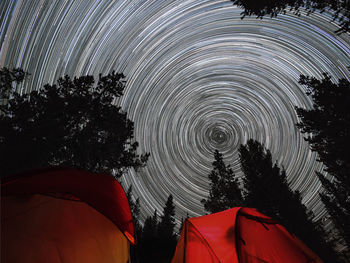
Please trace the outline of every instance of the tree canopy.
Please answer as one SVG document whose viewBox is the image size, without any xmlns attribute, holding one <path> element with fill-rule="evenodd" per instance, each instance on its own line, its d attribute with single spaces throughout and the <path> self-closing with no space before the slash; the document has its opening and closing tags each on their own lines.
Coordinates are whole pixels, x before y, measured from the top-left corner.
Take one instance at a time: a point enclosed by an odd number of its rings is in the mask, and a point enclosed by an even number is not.
<svg viewBox="0 0 350 263">
<path fill-rule="evenodd" d="M 141 209 L 140 204 L 140 200 L 138 197 L 135 201 L 132 191 L 132 185 L 130 185 L 126 193 L 126 197 L 127 197 L 134 223 L 135 230 L 137 238 L 139 238 L 139 235 L 141 235 L 142 229 L 140 213 L 141 212 L 140 209 Z"/>
<path fill-rule="evenodd" d="M 301 132 L 306 135 L 305 140 L 309 143 L 311 150 L 318 153 L 319 159 L 326 167 L 326 172 L 333 176 L 334 180 L 329 179 L 319 172 L 317 174 L 323 186 L 324 191 L 320 193 L 321 198 L 331 216 L 334 223 L 345 242 L 349 253 L 350 243 L 350 157 L 350 109 L 349 105 L 350 97 L 350 82 L 345 79 L 340 79 L 337 83 L 333 83 L 329 75 L 324 74 L 322 79 L 320 80 L 313 77 L 301 76 L 300 80 L 300 84 L 305 85 L 307 89 L 306 94 L 312 98 L 313 102 L 313 109 L 307 109 L 296 107 L 296 111 L 301 121 L 297 125 Z"/>
<path fill-rule="evenodd" d="M 302 203 L 301 194 L 297 191 L 292 191 L 288 183 L 286 173 L 284 169 L 280 169 L 277 164 L 273 164 L 271 152 L 257 141 L 250 139 L 245 145 L 241 145 L 239 149 L 239 155 L 243 177 L 243 186 L 238 185 L 233 172 L 229 165 L 226 165 L 223 160 L 223 156 L 217 149 L 214 153 L 215 160 L 213 163 L 213 169 L 209 175 L 211 189 L 208 198 L 202 201 L 206 210 L 213 213 L 225 210 L 235 206 L 240 206 L 253 207 L 276 220 L 301 239 L 326 262 L 339 262 L 338 257 L 333 248 L 333 243 L 326 239 L 326 234 L 321 223 L 314 222 L 314 217 L 313 213 L 307 210 L 306 206 Z"/>
<path fill-rule="evenodd" d="M 159 223 L 158 228 L 159 245 L 158 248 L 160 251 L 160 258 L 161 258 L 160 262 L 170 262 L 173 255 L 174 254 L 177 241 L 177 238 L 174 231 L 176 226 L 175 219 L 175 206 L 173 202 L 173 197 L 170 193 L 163 209 L 163 214 Z"/>
<path fill-rule="evenodd" d="M 242 17 L 247 16 L 255 15 L 259 18 L 269 15 L 272 17 L 276 17 L 280 13 L 285 13 L 287 8 L 294 9 L 298 15 L 300 15 L 299 10 L 300 8 L 304 8 L 308 10 L 308 14 L 316 10 L 316 9 L 324 12 L 327 7 L 333 10 L 333 20 L 339 19 L 340 25 L 341 28 L 336 32 L 350 32 L 350 1 L 320 0 L 258 0 L 260 1 L 252 0 L 230 0 L 235 4 L 243 8 Z"/>
<path fill-rule="evenodd" d="M 248 140 L 247 145 L 240 145 L 239 152 L 241 165 L 244 176 L 243 180 L 245 192 L 245 201 L 247 206 L 256 208 L 263 213 L 273 218 L 285 226 L 288 230 L 296 235 L 302 240 L 326 262 L 337 262 L 337 256 L 332 248 L 332 244 L 326 241 L 326 235 L 321 226 L 313 221 L 314 215 L 301 203 L 301 196 L 299 192 L 291 190 L 287 181 L 286 172 L 278 167 L 277 164 L 273 164 L 271 153 L 261 144 L 254 140 Z"/>
<path fill-rule="evenodd" d="M 159 223 L 157 211 L 156 209 L 153 216 L 150 216 L 146 218 L 138 244 L 136 249 L 138 250 L 139 260 L 142 263 L 150 263 L 156 261 L 156 260 L 159 256 L 158 243 L 158 225 Z"/>
<path fill-rule="evenodd" d="M 212 163 L 213 169 L 208 176 L 210 180 L 210 190 L 208 199 L 204 199 L 201 201 L 206 211 L 213 213 L 221 211 L 237 206 L 241 206 L 243 203 L 242 195 L 236 178 L 230 166 L 225 164 L 223 159 L 223 155 L 217 150 L 215 150 L 214 155 L 215 161 Z"/>
<path fill-rule="evenodd" d="M 161 220 L 158 227 L 159 236 L 163 236 L 167 239 L 174 239 L 174 232 L 175 224 L 176 226 L 174 215 L 175 217 L 175 207 L 173 201 L 173 196 L 170 194 L 163 209 L 163 215 L 161 216 Z"/>
<path fill-rule="evenodd" d="M 163 208 L 163 213 L 159 221 L 156 209 L 153 216 L 148 216 L 145 222 L 140 240 L 138 247 L 139 253 L 139 260 L 141 263 L 156 262 L 163 263 L 170 262 L 175 250 L 177 241 L 176 236 L 174 230 L 176 224 L 175 221 L 175 206 L 173 202 L 173 196 L 169 195 L 167 200 Z"/>
<path fill-rule="evenodd" d="M 14 84 L 22 82 L 27 75 L 23 70 L 2 68 L 0 72 L 0 87 L 2 103 L 0 107 L 0 166 L 3 171 L 2 175 L 7 175 L 28 169 L 39 168 L 53 165 L 80 168 L 95 172 L 111 173 L 118 178 L 128 168 L 132 167 L 137 168 L 145 165 L 149 154 L 137 155 L 138 142 L 133 139 L 134 124 L 114 101 L 123 94 L 125 83 L 123 74 L 112 72 L 104 76 L 100 74 L 96 85 L 93 76 L 86 76 L 76 77 L 72 79 L 68 76 L 59 79 L 56 85 L 46 84 L 42 89 L 34 90 L 28 94 L 16 92 Z"/>
</svg>

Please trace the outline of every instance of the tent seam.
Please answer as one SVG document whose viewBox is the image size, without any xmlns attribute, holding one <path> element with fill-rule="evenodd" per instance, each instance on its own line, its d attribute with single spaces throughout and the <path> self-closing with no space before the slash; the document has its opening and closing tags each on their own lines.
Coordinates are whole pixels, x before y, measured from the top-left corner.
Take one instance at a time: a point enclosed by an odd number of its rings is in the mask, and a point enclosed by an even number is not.
<svg viewBox="0 0 350 263">
<path fill-rule="evenodd" d="M 235 218 L 234 225 L 235 235 L 235 239 L 236 237 L 235 243 L 234 245 L 236 250 L 237 262 L 240 262 L 240 252 L 238 248 L 238 240 L 239 240 L 238 238 L 242 239 L 245 245 L 245 241 L 240 237 L 239 238 L 239 233 L 237 225 L 237 221 L 238 215 L 239 215 L 242 208 L 241 206 L 236 213 Z"/>
<path fill-rule="evenodd" d="M 212 248 L 209 244 L 208 242 L 200 232 L 198 228 L 196 228 L 194 224 L 189 221 L 189 224 L 190 222 L 192 226 L 196 229 L 200 236 L 206 243 L 207 245 L 210 249 L 210 250 L 215 256 L 219 263 L 221 263 L 220 259 L 218 257 L 215 252 L 214 252 Z"/>
</svg>

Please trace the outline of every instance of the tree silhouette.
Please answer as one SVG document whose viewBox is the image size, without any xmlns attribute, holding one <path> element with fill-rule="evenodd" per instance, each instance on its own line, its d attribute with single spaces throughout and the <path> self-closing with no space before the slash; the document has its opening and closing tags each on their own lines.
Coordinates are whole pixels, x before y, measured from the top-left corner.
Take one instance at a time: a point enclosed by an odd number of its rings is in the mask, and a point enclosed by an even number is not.
<svg viewBox="0 0 350 263">
<path fill-rule="evenodd" d="M 223 159 L 223 155 L 217 150 L 215 150 L 214 155 L 215 161 L 211 164 L 213 165 L 213 169 L 208 176 L 210 180 L 210 190 L 208 199 L 204 199 L 201 201 L 206 211 L 213 213 L 221 211 L 237 206 L 243 206 L 243 201 L 241 191 L 238 185 L 237 180 L 230 166 L 225 164 Z"/>
<path fill-rule="evenodd" d="M 158 227 L 158 232 L 160 237 L 164 237 L 168 239 L 172 239 L 174 238 L 174 234 L 175 220 L 174 215 L 175 217 L 175 207 L 173 203 L 173 196 L 170 194 L 165 205 L 163 209 L 163 215 L 161 216 L 161 220 Z"/>
<path fill-rule="evenodd" d="M 305 139 L 309 144 L 312 151 L 318 152 L 319 161 L 325 164 L 327 172 L 335 178 L 332 181 L 319 172 L 316 173 L 323 186 L 324 191 L 320 195 L 323 202 L 341 236 L 345 241 L 349 254 L 350 242 L 350 157 L 350 109 L 349 105 L 350 97 L 350 82 L 344 79 L 340 79 L 338 83 L 333 83 L 329 75 L 324 74 L 323 79 L 319 80 L 313 77 L 300 76 L 300 84 L 307 86 L 307 95 L 311 97 L 313 101 L 313 109 L 310 110 L 296 107 L 296 111 L 301 121 L 296 125 L 303 134 L 307 135 Z"/>
<path fill-rule="evenodd" d="M 159 222 L 157 213 L 156 209 L 153 216 L 149 216 L 146 220 L 143 228 L 141 237 L 138 248 L 139 252 L 139 261 L 142 263 L 147 263 L 154 262 L 163 263 L 170 262 L 175 250 L 177 240 L 174 232 L 175 222 L 175 206 L 173 202 L 173 196 L 170 194 L 163 209 L 163 214 L 160 218 Z"/>
<path fill-rule="evenodd" d="M 132 185 L 130 185 L 127 191 L 126 196 L 127 197 L 131 212 L 133 219 L 135 229 L 136 237 L 136 242 L 137 240 L 136 246 L 131 246 L 130 249 L 130 254 L 131 262 L 139 262 L 139 257 L 138 243 L 142 238 L 142 226 L 140 222 L 141 221 L 140 214 L 140 201 L 138 197 L 135 201 L 134 199 L 132 191 Z"/>
<path fill-rule="evenodd" d="M 160 262 L 170 262 L 173 255 L 174 254 L 177 241 L 176 236 L 174 232 L 175 224 L 176 226 L 175 219 L 175 206 L 173 202 L 173 196 L 170 194 L 163 209 L 163 215 L 161 216 L 161 220 L 158 226 L 158 230 L 159 246 L 158 248 L 160 252 Z"/>
<path fill-rule="evenodd" d="M 141 223 L 139 222 L 141 221 L 140 214 L 140 200 L 138 197 L 134 202 L 134 200 L 132 192 L 132 185 L 130 185 L 128 189 L 126 194 L 129 204 L 130 208 L 133 218 L 135 229 L 137 236 L 140 235 L 141 235 L 142 227 Z"/>
<path fill-rule="evenodd" d="M 187 212 L 186 217 L 187 218 L 183 218 L 182 216 L 181 221 L 181 223 L 177 233 L 177 236 L 180 237 L 182 232 L 183 227 L 185 222 L 185 220 L 189 218 L 189 214 Z"/>
<path fill-rule="evenodd" d="M 337 30 L 337 33 L 348 32 L 350 31 L 350 1 L 318 0 L 261 0 L 257 1 L 253 0 L 231 0 L 234 4 L 245 9 L 242 13 L 242 19 L 246 16 L 256 15 L 259 19 L 266 15 L 270 15 L 272 17 L 276 17 L 280 13 L 285 13 L 287 8 L 294 9 L 296 14 L 300 16 L 299 8 L 304 7 L 308 12 L 308 14 L 315 11 L 316 9 L 324 12 L 326 8 L 330 8 L 334 11 L 333 16 L 333 21 L 339 19 L 341 29 Z"/>
<path fill-rule="evenodd" d="M 112 173 L 117 178 L 128 168 L 132 167 L 137 168 L 143 166 L 147 160 L 149 154 L 137 155 L 137 149 L 138 145 L 133 136 L 134 125 L 114 102 L 118 97 L 122 96 L 125 84 L 123 74 L 113 72 L 105 76 L 100 75 L 97 83 L 95 86 L 93 76 L 83 76 L 72 79 L 68 76 L 59 79 L 57 85 L 45 85 L 42 89 L 33 91 L 28 94 L 21 94 L 15 90 L 14 83 L 22 82 L 26 75 L 22 70 L 2 68 L 0 72 L 0 86 L 2 103 L 0 107 L 0 165 L 3 177 L 23 170 L 55 165 L 66 166 L 85 169 L 94 172 Z"/>
<path fill-rule="evenodd" d="M 245 192 L 245 199 L 247 206 L 253 207 L 275 219 L 287 228 L 291 232 L 298 236 L 302 240 L 326 262 L 336 262 L 337 256 L 333 250 L 332 244 L 328 243 L 324 238 L 326 234 L 322 229 L 320 225 L 312 221 L 314 217 L 312 213 L 307 211 L 306 207 L 301 202 L 301 197 L 299 192 L 291 190 L 288 184 L 285 171 L 280 169 L 277 165 L 272 163 L 272 157 L 270 151 L 265 149 L 263 145 L 254 140 L 249 140 L 246 145 L 241 145 L 239 149 L 239 153 L 242 170 L 245 176 L 243 179 Z"/>
<path fill-rule="evenodd" d="M 158 234 L 158 219 L 157 210 L 155 210 L 153 216 L 150 216 L 146 218 L 142 232 L 142 234 L 139 241 L 138 248 L 139 262 L 144 263 L 159 262 L 155 259 L 159 258 L 159 250 L 158 245 L 159 241 Z"/>
</svg>

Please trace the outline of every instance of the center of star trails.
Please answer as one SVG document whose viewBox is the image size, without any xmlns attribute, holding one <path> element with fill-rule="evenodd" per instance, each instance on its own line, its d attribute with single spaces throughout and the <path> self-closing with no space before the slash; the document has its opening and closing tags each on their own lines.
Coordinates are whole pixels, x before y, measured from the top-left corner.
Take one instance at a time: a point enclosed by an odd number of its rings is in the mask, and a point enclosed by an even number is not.
<svg viewBox="0 0 350 263">
<path fill-rule="evenodd" d="M 210 138 L 212 142 L 216 147 L 224 145 L 227 141 L 228 139 L 228 135 L 222 130 L 218 129 L 214 129 L 212 133 Z"/>
</svg>

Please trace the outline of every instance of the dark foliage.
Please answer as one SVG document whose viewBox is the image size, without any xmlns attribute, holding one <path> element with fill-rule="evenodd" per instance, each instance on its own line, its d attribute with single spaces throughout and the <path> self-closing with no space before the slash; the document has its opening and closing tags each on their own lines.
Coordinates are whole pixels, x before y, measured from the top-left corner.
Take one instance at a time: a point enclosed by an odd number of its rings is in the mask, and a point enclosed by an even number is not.
<svg viewBox="0 0 350 263">
<path fill-rule="evenodd" d="M 8 99 L 12 91 L 11 92 L 13 81 L 17 84 L 21 83 L 29 74 L 25 72 L 21 69 L 19 68 L 15 68 L 11 70 L 7 69 L 9 68 L 3 67 L 5 68 L 0 69 L 0 97 L 3 103 L 1 104 L 6 103 L 6 99 Z"/>
<path fill-rule="evenodd" d="M 140 201 L 138 197 L 134 202 L 134 200 L 132 192 L 132 186 L 130 185 L 128 189 L 126 194 L 129 204 L 130 208 L 133 218 L 135 229 L 137 236 L 141 234 L 142 230 L 142 226 L 140 223 L 141 218 L 140 217 Z"/>
<path fill-rule="evenodd" d="M 133 219 L 134 226 L 135 230 L 136 240 L 137 241 L 141 238 L 142 232 L 142 228 L 140 214 L 140 199 L 138 198 L 135 200 L 133 196 L 132 189 L 132 185 L 130 185 L 127 191 L 126 196 L 127 197 L 131 212 Z"/>
<path fill-rule="evenodd" d="M 175 217 L 175 207 L 173 203 L 173 197 L 174 196 L 170 195 L 169 196 L 163 210 L 163 215 L 161 216 L 161 220 L 158 227 L 158 233 L 160 237 L 163 237 L 168 239 L 172 239 L 174 238 L 174 234 L 175 220 L 174 215 Z"/>
<path fill-rule="evenodd" d="M 310 145 L 312 151 L 318 152 L 319 161 L 326 165 L 326 170 L 330 175 L 334 176 L 334 180 L 330 181 L 322 173 L 317 174 L 322 183 L 324 190 L 320 195 L 322 200 L 331 216 L 334 223 L 345 242 L 349 253 L 350 243 L 350 140 L 350 109 L 349 105 L 350 99 L 350 82 L 344 79 L 339 80 L 337 84 L 332 82 L 330 77 L 324 73 L 324 78 L 321 80 L 304 76 L 300 77 L 300 84 L 307 86 L 307 95 L 311 97 L 313 101 L 313 109 L 308 110 L 296 107 L 297 113 L 301 120 L 297 125 L 301 132 L 307 135 L 305 139 Z"/>
<path fill-rule="evenodd" d="M 175 221 L 175 206 L 173 202 L 173 196 L 170 194 L 163 209 L 163 215 L 161 216 L 161 220 L 158 226 L 159 247 L 158 248 L 160 251 L 160 262 L 170 262 L 173 255 L 175 251 L 177 240 L 174 230 L 176 224 Z"/>
<path fill-rule="evenodd" d="M 177 241 L 176 236 L 174 232 L 175 225 L 175 208 L 172 195 L 169 195 L 166 203 L 163 209 L 163 214 L 160 218 L 160 221 L 158 220 L 157 211 L 155 211 L 153 217 L 148 217 L 145 222 L 141 237 L 138 248 L 139 256 L 139 262 L 143 263 L 147 263 L 154 262 L 163 263 L 170 262 L 173 255 L 174 254 Z"/>
<path fill-rule="evenodd" d="M 181 223 L 178 231 L 177 236 L 180 237 L 182 232 L 183 227 L 186 219 L 190 218 L 189 217 L 189 215 L 188 212 L 185 219 L 183 218 L 181 219 Z"/>
<path fill-rule="evenodd" d="M 142 234 L 140 237 L 139 242 L 136 249 L 138 250 L 138 256 L 139 254 L 138 262 L 144 263 L 159 262 L 157 259 L 159 258 L 159 252 L 158 245 L 159 241 L 158 234 L 158 217 L 157 212 L 155 209 L 154 214 L 154 215 L 146 218 L 142 232 Z"/>
<path fill-rule="evenodd" d="M 213 169 L 209 175 L 210 183 L 210 190 L 208 199 L 204 199 L 201 201 L 206 211 L 213 213 L 221 211 L 237 206 L 243 206 L 243 201 L 241 191 L 239 188 L 237 180 L 230 166 L 225 164 L 223 158 L 222 154 L 217 150 L 215 150 L 214 155 L 215 161 L 211 164 L 213 165 Z"/>
<path fill-rule="evenodd" d="M 245 176 L 244 179 L 245 199 L 247 206 L 256 208 L 263 213 L 275 219 L 283 225 L 302 240 L 326 262 L 337 262 L 335 253 L 331 244 L 325 241 L 325 233 L 320 225 L 312 221 L 313 217 L 312 213 L 307 211 L 306 207 L 302 204 L 300 193 L 296 191 L 292 191 L 288 184 L 285 171 L 280 169 L 277 165 L 273 165 L 272 159 L 270 151 L 265 149 L 259 142 L 253 140 L 249 140 L 246 145 L 241 145 L 239 151 L 242 170 Z"/>
<path fill-rule="evenodd" d="M 128 189 L 126 194 L 129 204 L 133 219 L 135 230 L 136 240 L 138 243 L 141 238 L 142 234 L 142 226 L 140 223 L 140 201 L 138 197 L 135 201 L 132 193 L 132 185 L 130 185 Z M 136 244 L 136 246 L 131 246 L 130 248 L 130 252 L 131 262 L 135 263 L 140 261 L 138 260 L 140 256 Z"/>
<path fill-rule="evenodd" d="M 113 104 L 114 100 L 122 95 L 125 84 L 123 80 L 123 74 L 113 72 L 105 76 L 100 75 L 96 86 L 92 76 L 84 76 L 72 79 L 68 76 L 59 79 L 57 85 L 45 85 L 42 89 L 33 91 L 28 94 L 21 94 L 15 91 L 13 84 L 23 81 L 26 73 L 19 69 L 8 70 L 4 68 L 0 70 L 0 87 L 2 103 L 0 107 L 0 164 L 3 176 L 29 169 L 51 166 L 65 166 L 85 169 L 94 172 L 110 173 L 117 177 L 121 176 L 124 170 L 130 167 L 138 168 L 144 165 L 149 155 L 137 155 L 138 142 L 134 141 L 133 135 L 134 125 L 132 121 L 127 118 L 126 113 L 121 111 L 119 107 Z"/>
<path fill-rule="evenodd" d="M 299 8 L 304 8 L 308 10 L 308 14 L 315 11 L 316 9 L 324 12 L 326 8 L 330 8 L 334 11 L 333 20 L 339 19 L 340 24 L 341 28 L 336 33 L 349 32 L 350 30 L 350 1 L 330 0 L 265 0 L 231 0 L 234 4 L 239 6 L 243 8 L 242 17 L 247 16 L 255 15 L 259 18 L 263 18 L 265 15 L 269 15 L 272 17 L 276 17 L 280 13 L 285 13 L 288 8 L 295 11 L 295 15 L 296 14 L 300 16 Z"/>
</svg>

